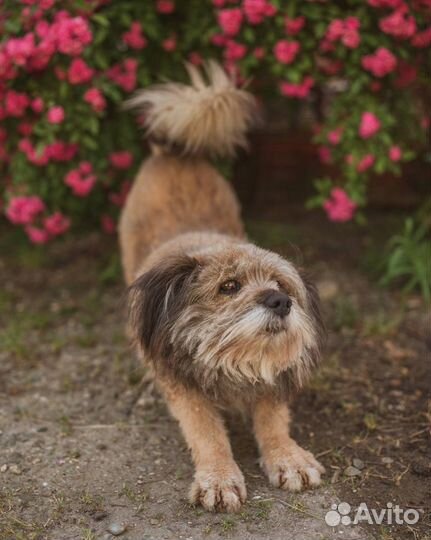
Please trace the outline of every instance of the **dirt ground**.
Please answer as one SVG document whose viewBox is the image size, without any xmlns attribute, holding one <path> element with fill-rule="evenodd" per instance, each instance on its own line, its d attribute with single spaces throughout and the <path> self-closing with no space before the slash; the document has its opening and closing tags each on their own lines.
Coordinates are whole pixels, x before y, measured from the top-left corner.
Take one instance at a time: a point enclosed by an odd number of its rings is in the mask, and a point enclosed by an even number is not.
<svg viewBox="0 0 431 540">
<path fill-rule="evenodd" d="M 430 538 L 431 476 L 429 436 L 430 413 L 425 402 L 430 388 L 431 316 L 419 297 L 379 288 L 369 272 L 393 221 L 400 218 L 381 214 L 370 217 L 368 227 L 333 226 L 319 216 L 294 210 L 276 215 L 277 223 L 253 219 L 249 223 L 250 235 L 259 243 L 302 262 L 320 286 L 329 335 L 324 363 L 294 404 L 294 435 L 300 444 L 313 451 L 327 468 L 324 486 L 311 493 L 294 495 L 269 487 L 259 468 L 255 446 L 246 423 L 230 421 L 234 452 L 246 478 L 249 496 L 242 512 L 236 515 L 208 514 L 187 504 L 186 493 L 193 473 L 189 455 L 176 425 L 149 384 L 124 335 L 124 290 L 119 273 L 116 238 L 96 235 L 38 249 L 25 249 L 8 228 L 0 232 L 0 540 L 78 539 L 87 540 L 116 538 L 109 529 L 124 539 L 200 539 L 205 538 L 325 540 L 335 538 L 422 540 Z M 333 503 L 348 502 L 353 509 L 363 502 L 377 510 L 387 508 L 386 503 L 419 510 L 419 522 L 411 525 L 326 525 L 324 518 Z"/>
</svg>

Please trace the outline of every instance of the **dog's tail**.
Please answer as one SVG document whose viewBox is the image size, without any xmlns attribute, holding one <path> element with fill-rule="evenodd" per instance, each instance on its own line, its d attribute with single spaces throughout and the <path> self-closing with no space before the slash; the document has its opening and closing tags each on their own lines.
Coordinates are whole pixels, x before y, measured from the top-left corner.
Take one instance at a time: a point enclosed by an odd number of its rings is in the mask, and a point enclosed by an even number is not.
<svg viewBox="0 0 431 540">
<path fill-rule="evenodd" d="M 150 140 L 165 151 L 188 155 L 206 155 L 222 157 L 232 156 L 237 148 L 246 146 L 246 133 L 258 118 L 255 98 L 246 91 L 235 86 L 234 82 L 215 61 L 210 61 L 206 64 L 204 74 L 191 64 L 185 64 L 191 81 L 189 85 L 171 82 L 153 86 L 140 91 L 127 103 L 127 107 L 137 107 L 143 114 L 146 133 Z"/>
</svg>

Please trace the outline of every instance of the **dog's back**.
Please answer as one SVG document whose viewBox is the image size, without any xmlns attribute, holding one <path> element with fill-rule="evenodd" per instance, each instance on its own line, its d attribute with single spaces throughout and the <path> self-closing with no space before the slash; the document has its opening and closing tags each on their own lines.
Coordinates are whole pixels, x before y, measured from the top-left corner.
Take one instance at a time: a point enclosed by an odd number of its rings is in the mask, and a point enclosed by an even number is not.
<svg viewBox="0 0 431 540">
<path fill-rule="evenodd" d="M 130 104 L 143 108 L 146 115 L 147 134 L 152 142 L 153 154 L 141 167 L 127 201 L 121 217 L 119 231 L 125 277 L 128 285 L 135 279 L 147 256 L 161 244 L 183 233 L 195 231 L 219 232 L 239 237 L 244 235 L 238 202 L 229 184 L 204 157 L 208 155 L 233 155 L 235 147 L 245 144 L 245 132 L 254 117 L 254 101 L 249 94 L 236 88 L 218 65 L 209 63 L 208 71 L 209 85 L 205 82 L 196 69 L 189 66 L 192 86 L 170 83 L 142 91 Z"/>
</svg>

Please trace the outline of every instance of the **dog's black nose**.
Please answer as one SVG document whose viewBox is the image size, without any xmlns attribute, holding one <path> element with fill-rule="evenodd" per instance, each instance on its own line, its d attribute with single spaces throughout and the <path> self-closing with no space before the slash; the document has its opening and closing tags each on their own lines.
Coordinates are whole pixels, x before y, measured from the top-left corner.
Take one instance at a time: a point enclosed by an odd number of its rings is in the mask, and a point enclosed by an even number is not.
<svg viewBox="0 0 431 540">
<path fill-rule="evenodd" d="M 271 290 L 264 292 L 261 298 L 261 303 L 265 306 L 272 310 L 275 314 L 281 317 L 284 317 L 289 314 L 292 305 L 292 301 L 288 295 L 282 292 Z"/>
</svg>

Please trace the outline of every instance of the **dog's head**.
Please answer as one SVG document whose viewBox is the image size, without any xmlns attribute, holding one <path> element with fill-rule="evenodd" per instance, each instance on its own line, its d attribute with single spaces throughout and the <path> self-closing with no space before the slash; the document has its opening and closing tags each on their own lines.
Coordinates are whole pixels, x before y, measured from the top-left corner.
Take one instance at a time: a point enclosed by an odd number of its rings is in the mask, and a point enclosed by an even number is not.
<svg viewBox="0 0 431 540">
<path fill-rule="evenodd" d="M 293 264 L 274 253 L 244 243 L 201 251 L 192 256 L 173 256 L 165 257 L 136 280 L 130 289 L 129 306 L 132 331 L 146 354 L 156 366 L 168 367 L 178 373 L 182 370 L 189 377 L 198 372 L 205 380 L 215 381 L 222 373 L 233 382 L 264 382 L 271 385 L 282 371 L 289 371 L 300 386 L 319 357 L 322 328 L 317 291 L 300 274 Z"/>
</svg>

